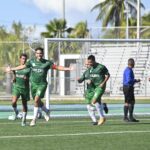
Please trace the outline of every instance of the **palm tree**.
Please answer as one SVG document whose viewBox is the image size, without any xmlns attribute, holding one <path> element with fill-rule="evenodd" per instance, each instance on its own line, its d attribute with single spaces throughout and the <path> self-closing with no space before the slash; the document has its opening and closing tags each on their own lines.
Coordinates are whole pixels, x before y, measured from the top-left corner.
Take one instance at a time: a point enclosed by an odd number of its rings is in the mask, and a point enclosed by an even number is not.
<svg viewBox="0 0 150 150">
<path fill-rule="evenodd" d="M 19 40 L 21 38 L 22 32 L 23 31 L 23 27 L 21 23 L 22 22 L 15 23 L 17 22 L 13 22 L 12 26 L 13 32 L 17 37 Z"/>
<path fill-rule="evenodd" d="M 78 38 L 84 38 L 88 37 L 89 33 L 89 29 L 87 27 L 87 22 L 86 22 L 80 21 L 82 22 L 77 23 L 69 36 L 69 37 Z"/>
<path fill-rule="evenodd" d="M 99 13 L 96 20 L 99 21 L 97 20 L 102 20 L 102 26 L 104 27 L 109 25 L 110 24 L 116 26 L 121 26 L 122 22 L 125 18 L 125 14 L 124 13 L 126 8 L 125 4 L 125 0 L 103 0 L 92 8 L 92 11 L 96 9 L 100 10 L 99 11 Z M 135 15 L 137 11 L 136 8 L 137 4 L 137 0 L 126 0 L 126 2 L 128 5 L 128 7 L 130 11 L 132 17 L 136 17 Z M 141 2 L 141 7 L 145 8 L 144 7 L 144 6 Z"/>
<path fill-rule="evenodd" d="M 70 33 L 72 29 L 71 28 L 67 28 L 67 24 L 66 20 L 62 19 L 55 19 L 51 21 L 50 20 L 49 24 L 46 24 L 46 26 L 47 32 L 43 32 L 40 34 L 44 37 L 54 38 L 55 37 L 60 38 L 64 37 L 64 33 Z"/>
</svg>

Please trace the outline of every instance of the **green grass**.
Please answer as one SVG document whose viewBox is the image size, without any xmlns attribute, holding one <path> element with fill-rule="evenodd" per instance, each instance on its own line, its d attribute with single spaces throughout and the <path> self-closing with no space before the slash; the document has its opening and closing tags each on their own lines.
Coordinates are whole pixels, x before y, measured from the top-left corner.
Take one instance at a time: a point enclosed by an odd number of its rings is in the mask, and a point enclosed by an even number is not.
<svg viewBox="0 0 150 150">
<path fill-rule="evenodd" d="M 1 150 L 56 150 L 127 150 L 125 149 L 132 150 L 138 150 L 136 149 L 148 150 L 150 146 L 150 141 L 149 143 L 150 135 L 150 120 L 147 118 L 140 118 L 140 123 L 124 123 L 121 118 L 117 117 L 113 118 L 107 118 L 107 122 L 101 126 L 92 126 L 89 119 L 85 118 L 53 118 L 47 123 L 43 120 L 38 120 L 37 125 L 34 127 L 27 126 L 22 128 L 20 125 L 20 120 L 12 121 L 4 120 L 0 120 L 0 144 Z M 28 123 L 29 125 L 29 120 Z"/>
</svg>

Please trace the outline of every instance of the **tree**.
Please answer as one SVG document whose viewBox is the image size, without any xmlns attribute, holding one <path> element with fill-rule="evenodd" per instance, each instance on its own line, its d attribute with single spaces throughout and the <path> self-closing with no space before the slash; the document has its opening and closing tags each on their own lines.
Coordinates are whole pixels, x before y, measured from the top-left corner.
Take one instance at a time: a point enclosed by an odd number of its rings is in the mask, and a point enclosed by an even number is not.
<svg viewBox="0 0 150 150">
<path fill-rule="evenodd" d="M 24 28 L 23 27 L 21 23 L 22 22 L 15 23 L 17 22 L 13 22 L 12 27 L 13 33 L 16 35 L 18 39 L 21 39 L 22 32 Z"/>
<path fill-rule="evenodd" d="M 96 20 L 99 21 L 97 20 L 102 20 L 102 26 L 104 27 L 109 25 L 110 24 L 114 26 L 121 26 L 123 20 L 125 20 L 125 6 L 126 8 L 125 4 L 125 0 L 103 0 L 92 8 L 92 11 L 96 9 L 100 10 L 99 11 L 99 13 Z M 128 5 L 128 7 L 130 11 L 132 17 L 136 17 L 136 15 L 135 15 L 137 11 L 136 8 L 137 4 L 137 0 L 127 0 L 126 2 Z M 144 6 L 141 2 L 141 7 L 145 8 L 144 7 Z"/>
<path fill-rule="evenodd" d="M 47 24 L 46 23 L 46 27 L 47 31 L 45 32 L 43 32 L 40 34 L 44 37 L 55 38 L 53 37 L 57 38 L 55 37 L 60 38 L 65 37 L 64 34 L 66 33 L 70 33 L 72 29 L 71 28 L 67 28 L 67 24 L 66 20 L 62 19 L 55 19 L 51 21 Z"/>
<path fill-rule="evenodd" d="M 84 38 L 88 37 L 89 33 L 89 29 L 87 27 L 87 22 L 86 22 L 80 21 L 82 22 L 77 23 L 69 36 L 69 37 L 78 38 Z"/>
</svg>

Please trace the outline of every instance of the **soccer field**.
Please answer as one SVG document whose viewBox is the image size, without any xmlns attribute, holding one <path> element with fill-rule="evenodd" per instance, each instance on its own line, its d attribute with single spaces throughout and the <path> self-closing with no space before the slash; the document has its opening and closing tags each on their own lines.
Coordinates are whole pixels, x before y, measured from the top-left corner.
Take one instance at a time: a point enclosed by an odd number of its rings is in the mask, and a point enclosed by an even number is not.
<svg viewBox="0 0 150 150">
<path fill-rule="evenodd" d="M 28 125 L 22 128 L 20 125 L 21 120 L 11 121 L 4 119 L 0 119 L 0 149 L 3 150 L 51 150 L 104 150 L 102 149 L 109 150 L 127 150 L 125 149 L 132 150 L 149 150 L 150 146 L 150 117 L 140 117 L 140 123 L 124 123 L 120 117 L 109 117 L 104 125 L 100 126 L 93 126 L 88 118 L 53 118 L 48 122 L 42 119 L 38 120 L 36 127 L 31 127 Z M 29 124 L 30 119 L 27 123 Z"/>
</svg>

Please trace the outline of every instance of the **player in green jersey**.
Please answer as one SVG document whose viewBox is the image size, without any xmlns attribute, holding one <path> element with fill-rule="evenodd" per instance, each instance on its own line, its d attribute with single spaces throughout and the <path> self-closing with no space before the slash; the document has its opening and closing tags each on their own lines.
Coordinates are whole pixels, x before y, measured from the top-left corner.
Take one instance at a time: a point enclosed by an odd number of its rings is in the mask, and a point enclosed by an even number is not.
<svg viewBox="0 0 150 150">
<path fill-rule="evenodd" d="M 31 68 L 30 83 L 31 81 L 31 90 L 32 96 L 34 100 L 34 114 L 33 119 L 30 124 L 30 126 L 34 126 L 36 123 L 37 115 L 38 111 L 38 107 L 41 107 L 44 112 L 46 113 L 45 118 L 47 122 L 49 119 L 49 113 L 50 111 L 46 108 L 44 104 L 41 100 L 44 96 L 47 86 L 47 82 L 46 77 L 47 79 L 47 73 L 49 69 L 55 69 L 61 71 L 70 71 L 74 68 L 71 67 L 68 67 L 58 66 L 54 64 L 53 63 L 52 61 L 44 59 L 43 57 L 44 53 L 43 52 L 43 48 L 39 47 L 35 49 L 35 58 L 29 60 L 25 65 L 21 65 L 13 68 L 7 68 L 7 71 L 14 70 L 18 70 L 28 67 L 26 68 Z"/>
<path fill-rule="evenodd" d="M 92 81 L 91 82 L 90 75 L 90 65 L 89 67 L 88 62 L 86 59 L 85 64 L 86 68 L 87 68 L 86 70 L 81 77 L 77 79 L 79 83 L 83 83 L 81 82 L 85 81 L 87 87 L 85 91 L 85 100 L 87 104 L 87 109 L 90 116 L 93 122 L 93 125 L 97 125 L 97 120 L 95 114 L 95 110 L 96 110 L 94 105 L 92 105 L 92 99 L 94 95 L 95 88 L 96 88 Z M 103 108 L 106 114 L 107 112 L 108 114 L 108 108 L 106 103 L 102 103 Z"/>
<path fill-rule="evenodd" d="M 20 96 L 21 96 L 22 100 L 23 111 L 22 116 L 22 121 L 21 125 L 24 126 L 26 125 L 27 106 L 27 101 L 31 100 L 30 99 L 29 88 L 29 80 L 30 68 L 23 68 L 25 69 L 13 71 L 14 75 L 13 81 L 12 96 L 12 106 L 15 113 L 15 115 L 13 119 L 13 120 L 17 119 L 19 111 L 18 112 L 17 106 L 17 102 Z M 20 64 L 20 65 L 24 65 L 26 63 L 27 59 L 27 55 L 23 53 L 23 54 L 20 55 L 20 60 L 19 58 Z"/>
<path fill-rule="evenodd" d="M 90 78 L 95 87 L 93 99 L 92 97 L 92 104 L 95 105 L 97 111 L 100 118 L 98 122 L 98 125 L 102 125 L 106 120 L 106 118 L 104 116 L 103 111 L 103 107 L 101 103 L 101 98 L 105 91 L 106 87 L 106 83 L 108 80 L 110 76 L 110 75 L 107 68 L 103 65 L 96 62 L 95 60 L 95 56 L 91 55 L 88 58 L 88 64 L 90 67 Z"/>
</svg>

